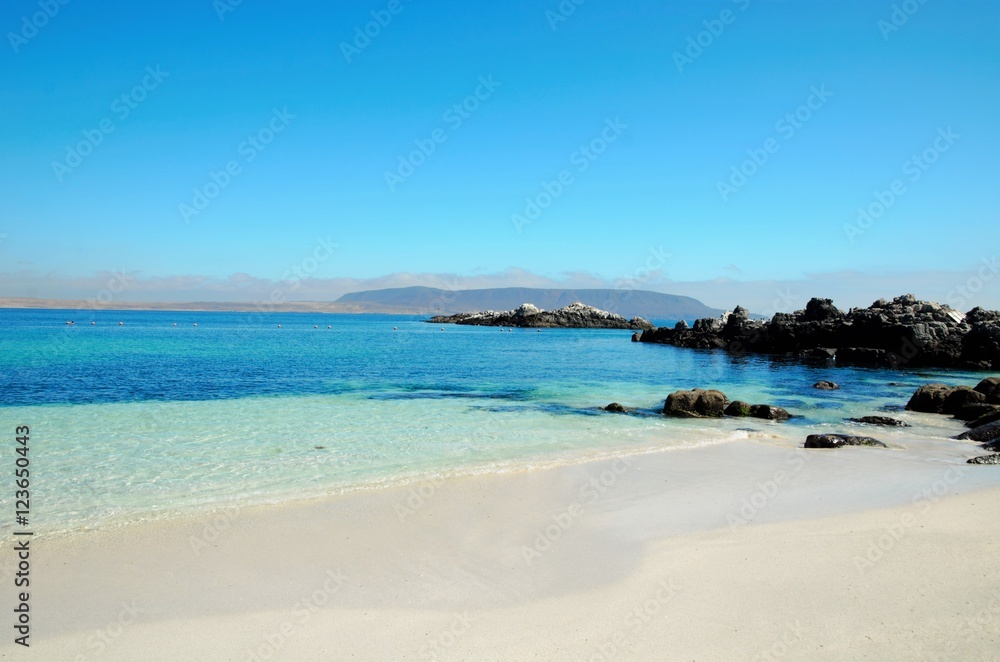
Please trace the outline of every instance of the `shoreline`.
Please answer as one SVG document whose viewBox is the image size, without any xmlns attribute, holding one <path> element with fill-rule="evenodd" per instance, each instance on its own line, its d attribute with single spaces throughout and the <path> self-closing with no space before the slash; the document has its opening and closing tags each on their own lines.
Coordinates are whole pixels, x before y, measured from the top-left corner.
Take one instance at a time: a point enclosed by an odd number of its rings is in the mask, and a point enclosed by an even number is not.
<svg viewBox="0 0 1000 662">
<path fill-rule="evenodd" d="M 672 452 L 651 453 L 536 470 L 447 479 L 424 493 L 402 486 L 281 505 L 240 508 L 226 516 L 184 518 L 35 543 L 32 573 L 40 579 L 31 606 L 37 611 L 34 646 L 61 659 L 104 645 L 100 659 L 168 659 L 176 655 L 214 659 L 255 659 L 244 652 L 266 644 L 261 633 L 279 632 L 283 658 L 332 656 L 428 658 L 435 632 L 454 642 L 435 658 L 509 658 L 542 651 L 549 657 L 589 657 L 607 642 L 552 641 L 547 630 L 581 635 L 605 629 L 605 604 L 634 605 L 647 592 L 670 598 L 660 607 L 675 623 L 665 631 L 644 625 L 634 638 L 627 627 L 616 645 L 625 657 L 650 656 L 682 629 L 693 647 L 665 659 L 725 659 L 705 630 L 714 610 L 733 611 L 717 597 L 735 589 L 721 579 L 751 584 L 754 598 L 739 592 L 732 599 L 760 601 L 764 608 L 788 611 L 785 605 L 837 597 L 837 582 L 882 573 L 883 560 L 863 573 L 849 562 L 892 527 L 904 527 L 883 555 L 907 560 L 900 572 L 954 573 L 954 566 L 973 563 L 984 586 L 1000 586 L 1000 571 L 993 563 L 1000 527 L 986 511 L 1000 494 L 1000 471 L 891 450 L 846 448 L 830 451 L 808 451 L 756 442 L 734 442 Z M 774 635 L 752 618 L 734 635 L 741 646 L 760 645 Z M 847 617 L 808 608 L 800 620 L 807 629 Z M 752 572 L 731 576 L 724 559 L 761 558 Z M 838 533 L 864 542 L 846 562 Z M 916 557 L 888 552 L 911 540 L 923 550 Z M 181 625 L 195 633 L 191 644 L 180 644 L 173 635 Z M 723 564 L 720 568 L 700 567 L 699 548 Z M 679 558 L 685 562 L 673 574 L 679 593 L 662 570 Z M 989 637 L 960 642 L 967 652 L 1000 633 L 998 626 Z M 525 636 L 529 617 L 545 624 L 540 634 Z M 813 573 L 829 584 L 816 598 Z M 104 644 L 93 633 L 114 631 L 119 633 Z M 931 534 L 960 528 L 944 539 Z M 472 625 L 454 624 L 463 613 Z M 818 539 L 832 541 L 829 547 L 815 547 Z M 707 620 L 689 621 L 695 611 Z M 868 599 L 888 600 L 875 591 Z"/>
</svg>

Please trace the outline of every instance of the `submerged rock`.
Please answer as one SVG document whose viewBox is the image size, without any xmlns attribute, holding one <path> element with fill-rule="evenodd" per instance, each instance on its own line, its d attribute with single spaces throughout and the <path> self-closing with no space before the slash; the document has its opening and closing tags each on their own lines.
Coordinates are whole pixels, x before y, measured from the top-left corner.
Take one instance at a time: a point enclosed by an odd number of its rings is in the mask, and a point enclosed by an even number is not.
<svg viewBox="0 0 1000 662">
<path fill-rule="evenodd" d="M 813 386 L 813 388 L 821 390 L 836 390 L 841 389 L 839 385 L 831 381 L 817 381 Z"/>
<path fill-rule="evenodd" d="M 750 409 L 750 416 L 756 418 L 781 421 L 788 420 L 791 416 L 786 410 L 780 407 L 769 405 L 752 405 Z"/>
<path fill-rule="evenodd" d="M 1000 438 L 992 441 L 984 443 L 981 447 L 985 450 L 992 452 L 1000 452 Z"/>
<path fill-rule="evenodd" d="M 722 417 L 729 401 L 725 394 L 717 390 L 692 389 L 692 390 L 674 392 L 667 397 L 663 410 L 663 414 L 674 417 Z"/>
<path fill-rule="evenodd" d="M 433 317 L 428 321 L 435 324 L 446 323 L 465 325 L 492 326 L 529 328 L 597 328 L 645 330 L 654 328 L 652 324 L 640 317 L 634 317 L 630 319 L 577 302 L 563 308 L 552 311 L 541 310 L 528 302 L 511 311 L 488 311 Z"/>
<path fill-rule="evenodd" d="M 967 464 L 982 465 L 1000 465 L 1000 453 L 990 455 L 980 456 L 967 460 Z"/>
<path fill-rule="evenodd" d="M 883 416 L 865 416 L 858 418 L 852 418 L 847 420 L 859 423 L 871 425 L 895 427 L 909 427 L 909 424 L 894 418 Z"/>
<path fill-rule="evenodd" d="M 613 402 L 603 408 L 604 411 L 618 413 L 626 413 L 630 410 L 617 402 Z"/>
<path fill-rule="evenodd" d="M 835 434 L 814 434 L 807 437 L 804 448 L 810 449 L 828 449 L 839 448 L 843 446 L 862 446 L 879 447 L 886 448 L 885 444 L 878 440 L 870 437 Z"/>
</svg>

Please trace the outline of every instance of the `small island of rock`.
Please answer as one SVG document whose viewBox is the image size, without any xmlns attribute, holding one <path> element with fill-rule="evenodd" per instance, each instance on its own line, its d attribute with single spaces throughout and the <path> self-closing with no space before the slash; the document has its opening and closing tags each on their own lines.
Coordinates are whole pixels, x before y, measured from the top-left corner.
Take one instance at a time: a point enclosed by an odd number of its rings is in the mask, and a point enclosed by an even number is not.
<svg viewBox="0 0 1000 662">
<path fill-rule="evenodd" d="M 613 329 L 646 330 L 654 328 L 651 323 L 640 317 L 627 319 L 620 315 L 601 310 L 581 303 L 575 302 L 566 307 L 550 311 L 540 309 L 530 303 L 526 303 L 511 311 L 486 311 L 434 317 L 427 321 L 434 324 L 449 323 L 464 325 L 518 327 L 523 328 L 602 328 Z"/>
</svg>

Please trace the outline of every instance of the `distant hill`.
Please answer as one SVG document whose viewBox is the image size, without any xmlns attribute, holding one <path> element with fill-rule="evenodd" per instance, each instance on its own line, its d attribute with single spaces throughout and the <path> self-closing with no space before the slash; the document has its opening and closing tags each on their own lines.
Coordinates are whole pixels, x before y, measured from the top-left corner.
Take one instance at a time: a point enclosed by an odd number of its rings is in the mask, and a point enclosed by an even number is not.
<svg viewBox="0 0 1000 662">
<path fill-rule="evenodd" d="M 716 317 L 725 311 L 708 307 L 696 299 L 689 297 L 641 290 L 589 289 L 490 288 L 453 291 L 426 287 L 408 287 L 356 292 L 343 295 L 334 304 L 349 304 L 364 310 L 394 309 L 411 311 L 416 314 L 451 314 L 492 310 L 511 310 L 527 302 L 546 310 L 561 308 L 577 301 L 629 318 L 637 315 L 649 319 L 693 320 L 704 317 Z"/>
</svg>

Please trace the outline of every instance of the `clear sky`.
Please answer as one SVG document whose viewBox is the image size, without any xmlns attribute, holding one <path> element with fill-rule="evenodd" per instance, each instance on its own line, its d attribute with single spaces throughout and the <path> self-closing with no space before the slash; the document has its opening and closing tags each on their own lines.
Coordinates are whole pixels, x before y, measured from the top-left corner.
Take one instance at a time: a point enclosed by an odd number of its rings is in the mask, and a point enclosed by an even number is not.
<svg viewBox="0 0 1000 662">
<path fill-rule="evenodd" d="M 958 305 L 956 288 L 967 288 L 959 308 L 1000 305 L 998 154 L 1000 150 L 1000 5 L 994 1 L 702 1 L 515 0 L 501 3 L 405 0 L 275 3 L 262 0 L 180 0 L 168 3 L 68 0 L 7 0 L 0 11 L 0 115 L 0 296 L 89 297 L 122 272 L 122 300 L 225 300 L 261 298 L 273 282 L 304 277 L 291 298 L 331 299 L 351 289 L 396 285 L 619 285 L 626 280 L 645 289 L 692 294 L 715 306 L 769 309 L 777 291 L 790 288 L 800 308 L 809 296 L 831 296 L 844 307 L 909 292 Z"/>
</svg>

